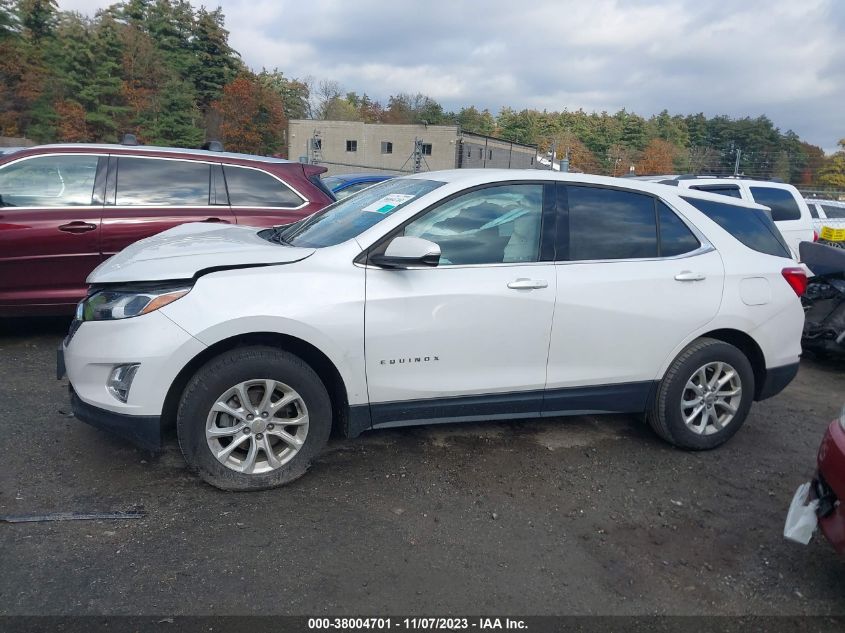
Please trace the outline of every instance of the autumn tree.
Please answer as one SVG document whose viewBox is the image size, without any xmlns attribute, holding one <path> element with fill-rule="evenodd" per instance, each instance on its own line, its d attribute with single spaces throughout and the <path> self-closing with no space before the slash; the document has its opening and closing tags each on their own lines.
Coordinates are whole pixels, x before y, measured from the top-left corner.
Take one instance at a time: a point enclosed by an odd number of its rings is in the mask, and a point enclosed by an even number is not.
<svg viewBox="0 0 845 633">
<path fill-rule="evenodd" d="M 644 175 L 667 174 L 672 173 L 674 166 L 674 159 L 676 151 L 676 147 L 668 141 L 658 138 L 650 140 L 637 163 L 637 173 Z"/>
<path fill-rule="evenodd" d="M 839 140 L 838 144 L 841 149 L 830 157 L 826 159 L 819 172 L 818 181 L 821 185 L 845 190 L 845 138 Z"/>
<path fill-rule="evenodd" d="M 284 104 L 280 95 L 266 85 L 251 73 L 242 73 L 224 88 L 222 98 L 214 103 L 212 107 L 217 111 L 221 119 L 220 129 L 223 142 L 229 150 L 267 155 L 276 153 L 281 149 L 287 122 L 284 113 Z"/>
</svg>

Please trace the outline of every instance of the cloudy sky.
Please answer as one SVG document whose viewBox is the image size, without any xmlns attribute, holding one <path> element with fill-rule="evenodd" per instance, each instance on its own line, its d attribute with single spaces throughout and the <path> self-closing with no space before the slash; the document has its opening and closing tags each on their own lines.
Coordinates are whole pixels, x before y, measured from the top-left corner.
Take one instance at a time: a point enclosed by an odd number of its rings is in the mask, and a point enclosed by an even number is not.
<svg viewBox="0 0 845 633">
<path fill-rule="evenodd" d="M 543 109 L 628 110 L 647 116 L 666 108 L 672 113 L 726 114 L 738 117 L 766 114 L 783 130 L 792 129 L 805 139 L 832 152 L 845 133 L 845 0 L 745 0 L 736 3 L 717 0 L 433 0 L 411 2 L 403 0 L 221 0 L 232 45 L 253 69 L 279 67 L 287 76 L 337 80 L 342 87 L 383 101 L 397 92 L 422 92 L 440 101 L 448 110 L 471 104 L 497 113 L 502 106 Z M 59 0 L 60 8 L 90 14 L 111 2 L 100 0 Z"/>
</svg>

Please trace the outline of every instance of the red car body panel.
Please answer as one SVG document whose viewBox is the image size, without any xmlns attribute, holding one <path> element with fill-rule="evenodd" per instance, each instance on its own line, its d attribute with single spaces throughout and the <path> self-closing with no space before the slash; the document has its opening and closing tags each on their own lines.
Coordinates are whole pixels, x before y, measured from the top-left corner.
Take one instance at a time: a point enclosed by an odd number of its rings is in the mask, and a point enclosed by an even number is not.
<svg viewBox="0 0 845 633">
<path fill-rule="evenodd" d="M 276 208 L 235 207 L 224 204 L 201 207 L 157 206 L 119 206 L 107 203 L 67 207 L 21 208 L 0 206 L 0 316 L 47 314 L 70 314 L 86 291 L 85 277 L 102 261 L 134 242 L 186 222 L 199 221 L 227 222 L 260 227 L 267 227 L 296 221 L 317 211 L 334 200 L 309 179 L 326 170 L 320 167 L 245 155 L 191 150 L 111 145 L 57 145 L 30 148 L 0 157 L 0 171 L 6 164 L 41 155 L 84 154 L 105 157 L 123 156 L 174 159 L 255 168 L 277 177 L 305 199 L 303 205 L 296 209 Z"/>
<path fill-rule="evenodd" d="M 838 501 L 827 516 L 819 516 L 819 527 L 838 553 L 845 555 L 845 498 L 845 431 L 838 420 L 830 424 L 819 449 L 818 458 L 818 473 L 833 493 Z"/>
</svg>

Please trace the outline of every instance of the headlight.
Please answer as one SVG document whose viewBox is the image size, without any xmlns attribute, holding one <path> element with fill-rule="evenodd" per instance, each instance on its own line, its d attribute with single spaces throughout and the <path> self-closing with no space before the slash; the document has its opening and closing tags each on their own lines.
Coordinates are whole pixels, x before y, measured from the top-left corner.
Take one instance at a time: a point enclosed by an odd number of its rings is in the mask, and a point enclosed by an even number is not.
<svg viewBox="0 0 845 633">
<path fill-rule="evenodd" d="M 80 303 L 77 308 L 77 319 L 83 321 L 94 321 L 123 319 L 139 316 L 157 310 L 182 297 L 190 291 L 191 287 L 182 285 L 147 289 L 135 289 L 127 288 L 110 290 L 106 289 L 95 292 Z"/>
</svg>

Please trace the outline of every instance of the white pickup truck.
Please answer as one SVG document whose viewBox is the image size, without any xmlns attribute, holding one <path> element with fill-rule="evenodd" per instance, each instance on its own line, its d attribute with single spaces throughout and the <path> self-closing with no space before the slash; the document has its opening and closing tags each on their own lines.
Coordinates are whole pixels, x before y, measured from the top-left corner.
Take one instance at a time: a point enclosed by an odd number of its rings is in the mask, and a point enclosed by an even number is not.
<svg viewBox="0 0 845 633">
<path fill-rule="evenodd" d="M 826 242 L 834 242 L 845 247 L 845 202 L 823 199 L 806 199 L 812 217 L 815 231 Z"/>
</svg>

